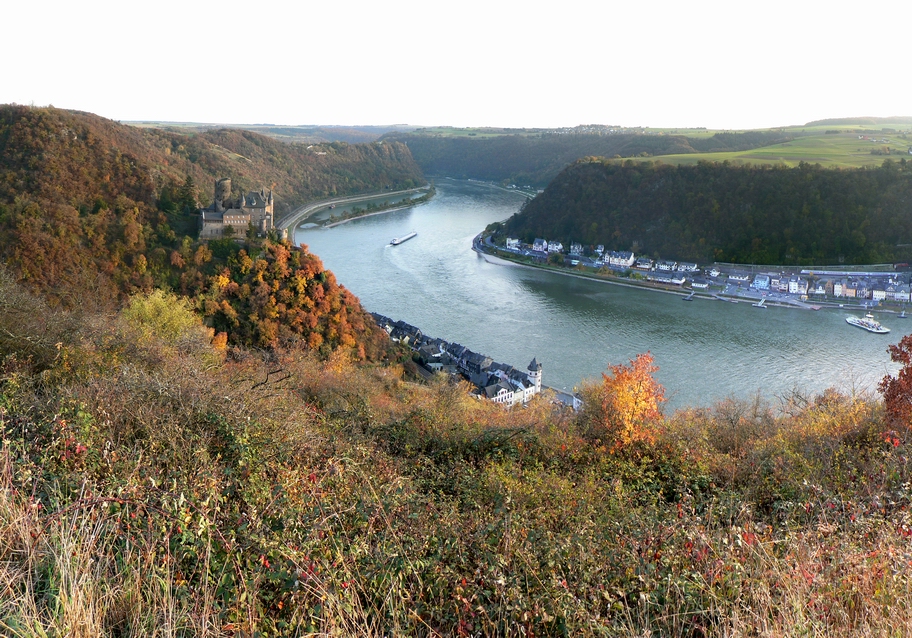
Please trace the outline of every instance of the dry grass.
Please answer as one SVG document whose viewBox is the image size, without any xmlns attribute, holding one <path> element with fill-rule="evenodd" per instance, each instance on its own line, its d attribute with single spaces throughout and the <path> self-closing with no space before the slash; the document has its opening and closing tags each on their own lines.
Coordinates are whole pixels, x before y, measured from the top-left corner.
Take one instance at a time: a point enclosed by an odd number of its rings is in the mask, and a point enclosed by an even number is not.
<svg viewBox="0 0 912 638">
<path fill-rule="evenodd" d="M 360 367 L 339 354 L 326 361 L 298 353 L 221 352 L 199 340 L 132 339 L 130 325 L 86 326 L 43 371 L 6 367 L 0 385 L 0 634 L 15 636 L 234 636 L 271 635 L 368 636 L 404 635 L 605 636 L 867 636 L 912 634 L 912 469 L 903 432 L 884 437 L 882 405 L 866 396 L 797 397 L 776 409 L 759 401 L 727 401 L 706 409 L 684 411 L 650 424 L 653 443 L 610 447 L 585 438 L 588 424 L 543 402 L 510 411 L 469 397 L 464 388 L 437 380 L 427 387 L 408 382 L 399 366 Z"/>
</svg>

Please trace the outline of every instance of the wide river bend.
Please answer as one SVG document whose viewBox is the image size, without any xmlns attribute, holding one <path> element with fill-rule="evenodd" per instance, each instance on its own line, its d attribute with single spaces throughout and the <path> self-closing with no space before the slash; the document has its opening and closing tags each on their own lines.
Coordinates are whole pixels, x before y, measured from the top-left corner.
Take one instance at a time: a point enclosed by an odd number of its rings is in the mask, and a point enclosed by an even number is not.
<svg viewBox="0 0 912 638">
<path fill-rule="evenodd" d="M 912 328 L 912 318 L 903 321 L 890 315 L 879 317 L 893 331 L 888 335 L 874 335 L 846 324 L 847 311 L 823 310 L 818 312 L 779 308 L 759 310 L 744 302 L 736 304 L 698 299 L 685 303 L 677 295 L 613 285 L 527 268 L 489 264 L 471 249 L 472 238 L 490 223 L 504 220 L 518 210 L 524 199 L 520 194 L 473 182 L 437 180 L 437 195 L 427 204 L 351 221 L 333 228 L 297 228 L 294 241 L 308 245 L 368 309 L 418 326 L 424 333 L 460 344 L 522 369 L 535 357 L 542 363 L 544 384 L 570 390 L 584 379 L 599 377 L 609 363 L 621 363 L 649 350 L 660 368 L 657 377 L 666 389 L 670 407 L 703 406 L 729 396 L 749 398 L 758 394 L 774 402 L 792 392 L 817 393 L 831 386 L 847 392 L 874 392 L 879 379 L 897 370 L 885 349 Z M 416 231 L 418 236 L 396 247 L 388 246 L 390 239 Z"/>
</svg>

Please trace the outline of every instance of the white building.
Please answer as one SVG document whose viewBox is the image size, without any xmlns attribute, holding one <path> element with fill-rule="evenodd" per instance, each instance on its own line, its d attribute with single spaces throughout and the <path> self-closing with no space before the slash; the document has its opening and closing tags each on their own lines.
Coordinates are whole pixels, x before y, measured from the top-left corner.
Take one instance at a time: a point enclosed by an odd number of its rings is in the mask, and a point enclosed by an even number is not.
<svg viewBox="0 0 912 638">
<path fill-rule="evenodd" d="M 794 276 L 789 278 L 788 285 L 788 292 L 791 294 L 807 294 L 808 288 L 808 282 L 800 277 Z"/>
<path fill-rule="evenodd" d="M 611 266 L 629 268 L 633 266 L 636 260 L 634 253 L 627 251 L 611 251 L 607 253 L 608 259 L 607 263 Z"/>
</svg>

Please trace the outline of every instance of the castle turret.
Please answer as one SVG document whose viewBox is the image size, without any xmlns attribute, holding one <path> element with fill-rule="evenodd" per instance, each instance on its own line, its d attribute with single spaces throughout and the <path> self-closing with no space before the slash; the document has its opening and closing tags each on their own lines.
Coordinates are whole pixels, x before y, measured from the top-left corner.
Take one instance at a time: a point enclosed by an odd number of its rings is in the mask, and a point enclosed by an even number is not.
<svg viewBox="0 0 912 638">
<path fill-rule="evenodd" d="M 528 373 L 527 375 L 529 379 L 535 386 L 535 392 L 536 394 L 541 392 L 542 380 L 542 365 L 537 362 L 536 358 L 534 358 L 528 367 Z"/>
<path fill-rule="evenodd" d="M 215 182 L 214 197 L 214 207 L 217 212 L 223 212 L 225 209 L 225 202 L 229 200 L 231 195 L 231 178 L 223 178 Z"/>
</svg>

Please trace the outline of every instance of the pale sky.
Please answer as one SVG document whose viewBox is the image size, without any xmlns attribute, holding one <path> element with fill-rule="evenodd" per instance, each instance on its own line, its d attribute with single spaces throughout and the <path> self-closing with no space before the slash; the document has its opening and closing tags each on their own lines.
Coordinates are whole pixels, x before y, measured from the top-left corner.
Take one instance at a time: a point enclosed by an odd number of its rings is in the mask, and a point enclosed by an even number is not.
<svg viewBox="0 0 912 638">
<path fill-rule="evenodd" d="M 0 101 L 90 111 L 115 120 L 342 125 L 406 123 L 416 125 L 554 127 L 593 123 L 659 127 L 757 128 L 797 124 L 829 117 L 912 115 L 910 72 L 912 0 L 873 0 L 863 3 L 805 0 L 580 1 L 520 2 L 513 0 L 413 1 L 321 0 L 240 2 L 236 0 L 74 1 L 13 0 L 3 10 L 4 31 L 0 41 Z"/>
</svg>

